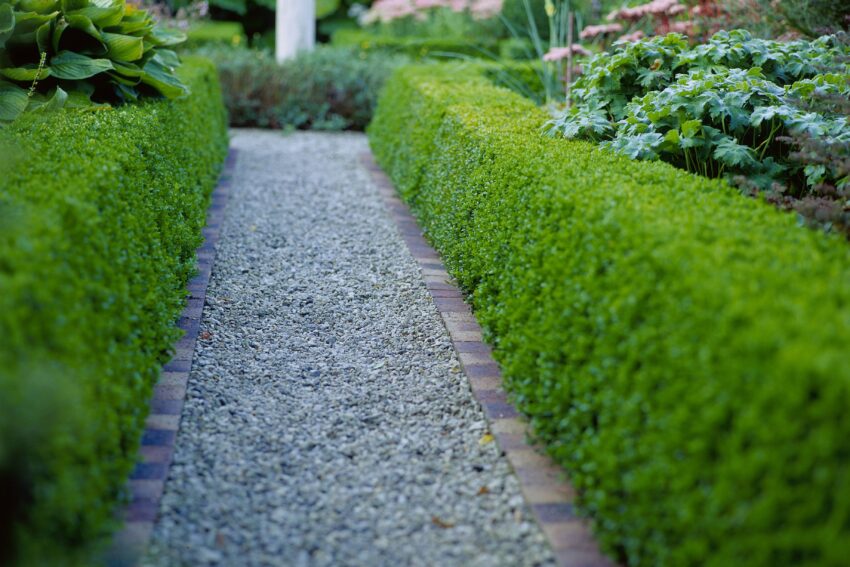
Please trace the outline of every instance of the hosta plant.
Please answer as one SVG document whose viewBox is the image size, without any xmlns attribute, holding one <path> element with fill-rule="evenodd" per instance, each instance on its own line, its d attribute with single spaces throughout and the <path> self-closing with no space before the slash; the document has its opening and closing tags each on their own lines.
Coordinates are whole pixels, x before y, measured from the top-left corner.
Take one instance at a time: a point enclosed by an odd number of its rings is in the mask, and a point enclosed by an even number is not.
<svg viewBox="0 0 850 567">
<path fill-rule="evenodd" d="M 144 96 L 158 96 L 176 98 L 186 95 L 188 90 L 174 74 L 174 70 L 179 64 L 178 56 L 169 48 L 185 40 L 183 35 L 160 28 L 147 12 L 124 0 L 11 0 L 0 5 L 0 121 L 13 120 L 26 111 L 46 106 L 59 107 L 68 104 L 81 105 L 135 101 Z"/>
</svg>

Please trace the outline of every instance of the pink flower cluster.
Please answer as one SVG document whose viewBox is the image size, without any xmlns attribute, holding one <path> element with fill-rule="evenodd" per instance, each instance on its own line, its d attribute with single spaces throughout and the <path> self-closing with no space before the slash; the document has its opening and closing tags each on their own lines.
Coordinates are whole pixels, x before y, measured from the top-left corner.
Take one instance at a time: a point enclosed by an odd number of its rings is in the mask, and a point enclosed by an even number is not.
<svg viewBox="0 0 850 567">
<path fill-rule="evenodd" d="M 591 52 L 579 44 L 574 44 L 569 47 L 553 47 L 543 56 L 543 60 L 548 62 L 559 61 L 567 58 L 571 52 L 573 55 L 586 56 L 591 55 Z"/>
<path fill-rule="evenodd" d="M 612 12 L 605 18 L 609 21 L 619 20 L 636 21 L 648 15 L 655 17 L 660 16 L 674 16 L 685 11 L 686 6 L 679 4 L 678 0 L 652 0 L 651 2 L 638 6 L 630 8 L 624 8 Z"/>
<path fill-rule="evenodd" d="M 623 31 L 623 26 L 618 23 L 611 23 L 613 24 L 590 25 L 585 27 L 580 34 L 580 39 L 587 39 L 611 33 L 619 32 Z"/>
<path fill-rule="evenodd" d="M 378 22 L 385 23 L 398 19 L 409 17 L 420 19 L 425 19 L 428 12 L 435 9 L 446 8 L 458 13 L 467 11 L 476 19 L 484 19 L 496 16 L 501 12 L 503 0 L 376 0 L 370 9 L 366 12 L 361 20 L 362 25 Z"/>
<path fill-rule="evenodd" d="M 635 42 L 645 38 L 645 34 L 642 30 L 638 30 L 631 33 L 622 35 L 617 39 L 615 43 L 618 42 Z"/>
</svg>

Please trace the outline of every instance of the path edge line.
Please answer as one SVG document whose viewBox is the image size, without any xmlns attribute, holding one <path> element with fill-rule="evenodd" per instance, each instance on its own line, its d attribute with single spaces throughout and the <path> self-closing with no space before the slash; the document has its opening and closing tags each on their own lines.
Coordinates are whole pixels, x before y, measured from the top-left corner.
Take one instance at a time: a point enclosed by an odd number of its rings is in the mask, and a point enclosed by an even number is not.
<svg viewBox="0 0 850 567">
<path fill-rule="evenodd" d="M 177 325 L 185 333 L 174 345 L 174 355 L 164 366 L 149 403 L 150 411 L 142 434 L 137 463 L 127 482 L 128 504 L 118 511 L 124 526 L 114 534 L 105 555 L 105 564 L 109 567 L 134 567 L 143 559 L 149 545 L 174 452 L 174 446 L 180 424 L 197 339 L 208 287 L 228 201 L 230 197 L 232 181 L 239 151 L 230 147 L 206 214 L 206 223 L 202 231 L 204 242 L 196 251 L 198 273 L 187 283 L 188 299 Z"/>
<path fill-rule="evenodd" d="M 557 464 L 537 446 L 529 443 L 531 427 L 509 400 L 503 388 L 500 367 L 493 358 L 490 346 L 483 342 L 481 328 L 459 289 L 447 271 L 439 255 L 423 236 L 421 228 L 405 202 L 401 199 L 392 182 L 376 162 L 372 153 L 368 151 L 361 154 L 360 160 L 377 187 L 387 212 L 419 267 L 429 292 L 448 332 L 474 397 L 483 409 L 495 441 L 508 460 L 519 482 L 523 496 L 537 523 L 548 539 L 559 567 L 613 567 L 617 564 L 602 553 L 588 521 L 574 511 L 576 493 L 563 468 Z"/>
</svg>

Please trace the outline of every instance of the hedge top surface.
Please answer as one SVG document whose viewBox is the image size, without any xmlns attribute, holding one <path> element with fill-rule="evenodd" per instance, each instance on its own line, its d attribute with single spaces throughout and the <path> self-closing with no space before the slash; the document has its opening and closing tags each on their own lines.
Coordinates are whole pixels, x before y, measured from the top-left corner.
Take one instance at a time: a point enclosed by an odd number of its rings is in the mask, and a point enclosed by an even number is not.
<svg viewBox="0 0 850 567">
<path fill-rule="evenodd" d="M 541 137 L 547 115 L 517 94 L 492 85 L 470 65 L 404 68 L 390 80 L 368 133 L 377 157 L 417 212 L 462 287 L 468 291 L 504 369 L 508 387 L 554 455 L 569 468 L 584 510 L 593 516 L 603 545 L 633 565 L 717 565 L 842 564 L 850 552 L 850 368 L 846 362 L 850 333 L 850 249 L 841 238 L 799 227 L 795 218 L 738 192 L 719 181 L 700 178 L 661 163 L 634 162 L 588 143 Z"/>
</svg>

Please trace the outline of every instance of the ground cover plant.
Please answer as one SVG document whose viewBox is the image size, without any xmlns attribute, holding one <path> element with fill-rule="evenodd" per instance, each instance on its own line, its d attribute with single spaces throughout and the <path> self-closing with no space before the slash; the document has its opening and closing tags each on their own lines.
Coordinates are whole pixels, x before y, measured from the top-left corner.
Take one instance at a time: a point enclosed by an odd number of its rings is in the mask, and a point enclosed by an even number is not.
<svg viewBox="0 0 850 567">
<path fill-rule="evenodd" d="M 210 46 L 197 52 L 216 61 L 231 125 L 271 128 L 289 128 L 335 130 L 353 129 L 362 130 L 371 119 L 380 89 L 393 70 L 409 61 L 406 56 L 379 51 L 366 53 L 357 48 L 345 48 L 321 46 L 311 53 L 302 54 L 279 65 L 270 54 L 261 50 L 220 48 Z"/>
<path fill-rule="evenodd" d="M 577 487 L 581 509 L 592 517 L 601 542 L 614 557 L 630 565 L 843 565 L 850 550 L 850 461 L 846 441 L 850 432 L 850 373 L 845 352 L 850 333 L 850 251 L 840 237 L 798 227 L 794 219 L 717 181 L 694 175 L 660 162 L 635 161 L 583 141 L 552 139 L 539 135 L 547 113 L 516 94 L 493 85 L 468 66 L 404 68 L 389 81 L 368 134 L 376 157 L 413 208 L 453 275 L 467 293 L 501 364 L 507 388 Z"/>
<path fill-rule="evenodd" d="M 182 34 L 158 27 L 146 11 L 120 0 L 13 0 L 0 5 L 0 120 L 13 120 L 25 111 L 47 105 L 51 108 L 61 107 L 68 103 L 77 106 L 100 102 L 108 103 L 134 101 L 145 95 L 155 95 L 176 98 L 186 95 L 188 90 L 174 73 L 180 61 L 170 48 L 186 39 Z"/>
<path fill-rule="evenodd" d="M 573 106 L 559 115 L 552 123 L 553 130 L 567 137 L 589 139 L 636 159 L 660 159 L 693 172 L 712 177 L 724 177 L 743 186 L 747 192 L 762 192 L 775 201 L 777 193 L 796 201 L 831 194 L 837 203 L 828 218 L 812 218 L 830 227 L 837 221 L 843 227 L 844 203 L 850 195 L 850 173 L 843 161 L 850 143 L 850 119 L 840 105 L 816 104 L 825 98 L 850 98 L 850 43 L 845 36 L 826 36 L 813 41 L 782 42 L 752 38 L 746 31 L 719 32 L 706 43 L 691 47 L 683 36 L 673 34 L 615 47 L 613 54 L 602 53 L 590 60 L 573 88 Z M 801 151 L 791 138 L 801 136 L 824 143 L 836 153 L 836 159 L 825 160 Z M 805 202 L 797 210 L 807 212 Z"/>
<path fill-rule="evenodd" d="M 191 57 L 180 69 L 178 78 L 192 90 L 193 96 L 176 101 L 158 100 L 109 108 L 60 110 L 49 114 L 29 113 L 0 131 L 0 166 L 0 368 L 0 565 L 93 565 L 92 549 L 113 523 L 113 509 L 135 461 L 152 387 L 178 333 L 175 323 L 184 305 L 186 280 L 194 273 L 194 249 L 200 244 L 207 203 L 227 146 L 225 115 L 213 65 Z"/>
</svg>

